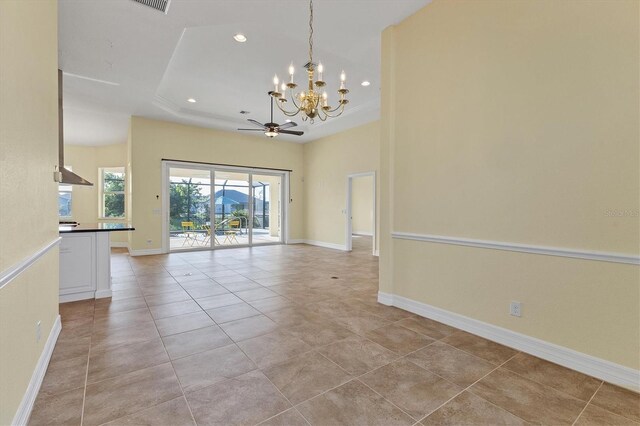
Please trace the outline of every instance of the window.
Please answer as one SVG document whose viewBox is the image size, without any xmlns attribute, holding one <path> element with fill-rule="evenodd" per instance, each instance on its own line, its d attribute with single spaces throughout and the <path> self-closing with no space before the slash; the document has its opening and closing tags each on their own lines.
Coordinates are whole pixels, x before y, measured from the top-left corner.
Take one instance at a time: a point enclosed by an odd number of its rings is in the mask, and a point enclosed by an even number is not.
<svg viewBox="0 0 640 426">
<path fill-rule="evenodd" d="M 103 218 L 124 218 L 125 214 L 125 176 L 124 167 L 117 167 L 113 168 L 104 168 L 100 169 L 101 183 L 101 214 Z"/>
<path fill-rule="evenodd" d="M 59 184 L 59 195 L 58 199 L 59 211 L 59 217 L 61 218 L 70 219 L 72 216 L 72 185 L 64 184 Z M 67 165 L 65 168 L 72 172 L 72 167 Z"/>
<path fill-rule="evenodd" d="M 59 209 L 59 217 L 64 218 L 72 218 L 72 185 L 59 184 L 59 195 L 58 199 Z"/>
</svg>

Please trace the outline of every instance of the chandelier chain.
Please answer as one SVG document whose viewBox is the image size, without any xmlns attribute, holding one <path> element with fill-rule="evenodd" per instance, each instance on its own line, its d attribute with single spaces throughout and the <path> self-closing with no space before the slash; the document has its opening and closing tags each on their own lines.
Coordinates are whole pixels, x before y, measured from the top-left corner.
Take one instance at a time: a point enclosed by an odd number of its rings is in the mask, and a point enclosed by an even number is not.
<svg viewBox="0 0 640 426">
<path fill-rule="evenodd" d="M 310 14 L 309 25 L 310 29 L 309 40 L 309 63 L 311 67 L 313 63 L 313 0 L 310 0 Z"/>
</svg>

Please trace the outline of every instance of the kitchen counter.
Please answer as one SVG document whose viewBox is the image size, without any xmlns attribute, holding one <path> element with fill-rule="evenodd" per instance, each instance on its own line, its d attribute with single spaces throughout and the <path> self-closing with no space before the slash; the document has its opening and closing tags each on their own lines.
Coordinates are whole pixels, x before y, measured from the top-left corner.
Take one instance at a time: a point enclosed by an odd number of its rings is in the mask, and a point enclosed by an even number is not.
<svg viewBox="0 0 640 426">
<path fill-rule="evenodd" d="M 117 223 L 112 222 L 108 223 L 81 223 L 76 225 L 62 224 L 59 225 L 59 232 L 62 233 L 91 232 L 103 232 L 126 231 L 133 231 L 136 229 L 130 225 L 132 224 L 124 223 Z"/>
<path fill-rule="evenodd" d="M 129 223 L 112 223 L 86 223 L 81 224 L 63 223 L 59 224 L 59 232 L 62 239 L 60 246 L 60 274 L 59 299 L 61 303 L 79 300 L 107 298 L 112 296 L 111 283 L 111 261 L 110 232 L 127 231 L 135 231 Z"/>
</svg>

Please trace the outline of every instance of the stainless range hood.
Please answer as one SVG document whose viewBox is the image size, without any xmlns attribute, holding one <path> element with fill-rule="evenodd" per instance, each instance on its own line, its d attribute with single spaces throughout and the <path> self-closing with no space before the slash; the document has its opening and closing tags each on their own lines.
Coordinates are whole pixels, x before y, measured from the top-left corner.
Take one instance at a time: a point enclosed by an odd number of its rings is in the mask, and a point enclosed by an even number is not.
<svg viewBox="0 0 640 426">
<path fill-rule="evenodd" d="M 55 180 L 60 183 L 78 185 L 93 186 L 93 183 L 88 181 L 64 167 L 64 144 L 63 121 L 63 72 L 58 69 L 58 90 L 59 124 L 59 156 L 58 169 Z"/>
</svg>

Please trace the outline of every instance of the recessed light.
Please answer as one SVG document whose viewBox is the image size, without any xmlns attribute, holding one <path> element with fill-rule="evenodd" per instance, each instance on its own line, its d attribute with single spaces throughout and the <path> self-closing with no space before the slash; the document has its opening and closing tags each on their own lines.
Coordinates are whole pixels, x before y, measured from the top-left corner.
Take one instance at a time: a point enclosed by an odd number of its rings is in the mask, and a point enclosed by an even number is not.
<svg viewBox="0 0 640 426">
<path fill-rule="evenodd" d="M 291 119 L 288 119 L 284 120 L 288 123 L 293 121 Z"/>
<path fill-rule="evenodd" d="M 365 87 L 369 86 L 371 83 L 369 81 L 365 80 L 366 81 L 362 81 L 361 85 Z"/>
<path fill-rule="evenodd" d="M 197 102 L 194 98 L 190 98 L 186 100 L 190 103 L 195 103 Z"/>
<path fill-rule="evenodd" d="M 246 36 L 240 33 L 233 35 L 234 40 L 240 43 L 243 43 L 247 41 L 247 40 Z"/>
</svg>

